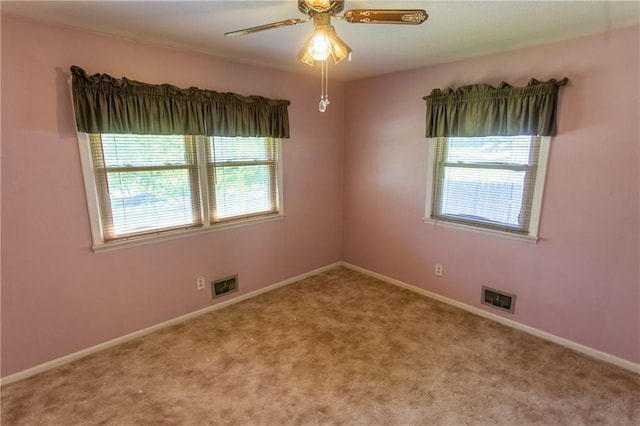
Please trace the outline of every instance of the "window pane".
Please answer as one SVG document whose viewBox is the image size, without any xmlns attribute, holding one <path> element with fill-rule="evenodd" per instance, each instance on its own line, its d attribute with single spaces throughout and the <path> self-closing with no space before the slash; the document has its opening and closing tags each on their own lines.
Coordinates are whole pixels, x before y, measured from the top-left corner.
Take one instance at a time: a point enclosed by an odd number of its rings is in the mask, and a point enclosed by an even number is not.
<svg viewBox="0 0 640 426">
<path fill-rule="evenodd" d="M 524 234 L 529 230 L 538 158 L 540 150 L 540 137 L 524 136 L 456 137 L 438 139 L 435 155 L 433 186 L 433 196 L 430 215 L 431 218 Z"/>
<path fill-rule="evenodd" d="M 175 135 L 144 135 L 106 134 L 104 135 L 91 135 L 90 140 L 101 213 L 104 240 L 108 241 L 140 235 L 202 224 L 198 169 L 195 142 L 194 137 Z"/>
<path fill-rule="evenodd" d="M 490 137 L 463 137 L 449 138 L 445 161 L 448 163 L 462 162 L 467 163 L 496 163 L 525 165 L 529 163 L 531 146 L 531 136 L 525 136 L 503 137 L 496 136 Z"/>
<path fill-rule="evenodd" d="M 273 193 L 271 188 L 273 180 L 271 176 L 271 167 L 267 165 L 258 165 L 254 166 L 236 166 L 216 167 L 215 172 L 215 189 L 216 211 L 214 220 L 273 211 L 275 203 L 272 199 Z"/>
<path fill-rule="evenodd" d="M 172 227 L 195 224 L 199 221 L 194 210 L 194 202 L 192 198 L 190 170 L 185 168 L 178 170 L 171 170 L 136 172 L 112 172 L 108 174 L 109 193 L 113 222 L 113 232 L 116 236 L 120 235 Z"/>
<path fill-rule="evenodd" d="M 208 171 L 210 188 L 211 212 L 211 223 L 254 216 L 278 212 L 278 194 L 277 189 L 278 175 L 277 152 L 278 146 L 276 141 L 270 138 L 239 138 L 215 137 L 209 139 L 208 151 L 209 165 Z"/>
<path fill-rule="evenodd" d="M 270 159 L 269 140 L 264 138 L 242 138 L 220 137 L 210 138 L 211 145 L 210 150 L 212 156 L 211 160 L 216 162 L 239 161 L 262 161 Z"/>
<path fill-rule="evenodd" d="M 440 214 L 490 223 L 503 224 L 513 227 L 519 227 L 524 194 L 526 173 L 522 171 L 445 167 L 440 210 Z"/>
<path fill-rule="evenodd" d="M 181 165 L 192 164 L 193 162 L 185 145 L 185 137 L 180 135 L 124 135 L 102 134 L 102 146 L 105 165 L 109 167 L 136 166 Z"/>
</svg>

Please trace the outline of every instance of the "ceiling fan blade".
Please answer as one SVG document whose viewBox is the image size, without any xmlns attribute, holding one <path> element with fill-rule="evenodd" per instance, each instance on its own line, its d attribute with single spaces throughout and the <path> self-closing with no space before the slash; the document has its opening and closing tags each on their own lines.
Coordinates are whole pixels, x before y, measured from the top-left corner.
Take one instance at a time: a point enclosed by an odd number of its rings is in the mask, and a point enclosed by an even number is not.
<svg viewBox="0 0 640 426">
<path fill-rule="evenodd" d="M 355 9 L 349 10 L 341 17 L 350 23 L 376 23 L 417 25 L 423 23 L 429 17 L 425 10 L 417 9 L 394 10 L 392 9 Z"/>
<path fill-rule="evenodd" d="M 285 26 L 291 26 L 306 22 L 310 19 L 308 18 L 306 19 L 289 19 L 285 20 L 262 25 L 239 30 L 228 32 L 224 34 L 227 37 L 234 37 L 257 32 L 274 28 L 277 28 Z"/>
</svg>

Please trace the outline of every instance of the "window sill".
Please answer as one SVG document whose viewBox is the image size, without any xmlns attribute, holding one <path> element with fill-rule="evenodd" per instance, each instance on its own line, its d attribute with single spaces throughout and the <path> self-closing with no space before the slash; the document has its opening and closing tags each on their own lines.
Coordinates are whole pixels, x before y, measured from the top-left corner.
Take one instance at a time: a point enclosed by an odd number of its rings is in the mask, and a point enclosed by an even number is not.
<svg viewBox="0 0 640 426">
<path fill-rule="evenodd" d="M 457 229 L 491 235 L 503 238 L 521 241 L 536 244 L 539 238 L 536 236 L 515 234 L 507 232 L 492 229 L 482 228 L 461 224 L 428 218 L 423 218 L 423 222 L 434 225 L 434 227 L 439 226 Z"/>
<path fill-rule="evenodd" d="M 196 229 L 185 230 L 181 230 L 173 232 L 169 232 L 158 235 L 147 236 L 112 242 L 95 244 L 91 247 L 96 254 L 100 253 L 161 242 L 176 239 L 218 231 L 251 225 L 261 223 L 274 221 L 283 219 L 286 214 L 283 213 L 273 215 L 243 219 L 227 223 L 212 225 Z"/>
</svg>

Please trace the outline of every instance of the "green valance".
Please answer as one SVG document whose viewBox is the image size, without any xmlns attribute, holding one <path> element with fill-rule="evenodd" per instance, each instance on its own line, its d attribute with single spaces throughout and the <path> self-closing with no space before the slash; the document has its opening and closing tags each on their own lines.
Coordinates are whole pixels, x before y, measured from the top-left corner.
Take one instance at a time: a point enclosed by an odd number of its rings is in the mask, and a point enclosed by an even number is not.
<svg viewBox="0 0 640 426">
<path fill-rule="evenodd" d="M 84 70 L 76 66 L 71 66 L 73 99 L 78 131 L 90 133 L 145 134 L 165 135 L 170 134 L 237 137 L 235 136 L 289 138 L 288 100 L 274 100 L 258 96 L 247 97 L 232 93 L 223 93 L 195 88 L 182 89 L 169 84 L 153 85 L 123 78 L 117 79 L 105 74 L 87 75 Z"/>
<path fill-rule="evenodd" d="M 525 87 L 513 87 L 503 81 L 497 88 L 487 84 L 478 84 L 461 87 L 455 90 L 450 88 L 444 90 L 434 89 L 429 96 L 424 97 L 427 103 L 426 120 L 426 137 L 466 137 L 526 135 L 555 136 L 557 131 L 557 95 L 560 87 L 569 81 L 565 78 L 559 81 L 554 79 L 542 82 L 532 78 Z"/>
</svg>

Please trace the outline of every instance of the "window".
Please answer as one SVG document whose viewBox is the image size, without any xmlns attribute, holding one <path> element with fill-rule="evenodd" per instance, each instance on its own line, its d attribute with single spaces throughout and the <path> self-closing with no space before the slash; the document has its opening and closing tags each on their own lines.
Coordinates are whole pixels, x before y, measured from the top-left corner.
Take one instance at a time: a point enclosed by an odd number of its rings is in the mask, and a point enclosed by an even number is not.
<svg viewBox="0 0 640 426">
<path fill-rule="evenodd" d="M 92 228 L 94 249 L 139 243 L 153 238 L 180 235 L 190 231 L 206 230 L 278 216 L 281 212 L 281 198 L 279 140 L 272 138 L 241 138 L 168 135 L 82 134 L 79 139 Z"/>
<path fill-rule="evenodd" d="M 208 138 L 207 148 L 209 189 L 209 194 L 211 202 L 211 217 L 213 223 L 222 222 L 230 219 L 268 213 L 276 213 L 278 209 L 277 184 L 278 173 L 277 148 L 274 140 L 261 138 L 245 139 L 242 143 L 238 143 L 237 138 Z"/>
<path fill-rule="evenodd" d="M 426 221 L 441 222 L 458 226 L 497 232 L 509 235 L 517 235 L 536 240 L 537 234 L 549 141 L 549 137 L 515 136 L 455 137 L 430 139 Z"/>
</svg>

